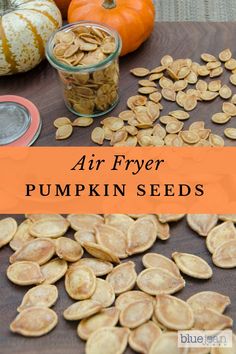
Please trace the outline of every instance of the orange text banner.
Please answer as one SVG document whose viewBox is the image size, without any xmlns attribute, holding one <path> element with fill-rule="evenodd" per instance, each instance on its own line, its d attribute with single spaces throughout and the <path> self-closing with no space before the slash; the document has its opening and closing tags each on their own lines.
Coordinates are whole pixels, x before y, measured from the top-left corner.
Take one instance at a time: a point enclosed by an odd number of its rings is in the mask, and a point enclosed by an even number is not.
<svg viewBox="0 0 236 354">
<path fill-rule="evenodd" d="M 192 148 L 174 148 L 170 147 L 154 148 L 114 148 L 86 147 L 50 148 L 43 147 L 23 148 L 5 147 L 0 150 L 0 214 L 18 213 L 145 213 L 236 213 L 236 149 L 227 147 L 221 148 L 196 147 Z"/>
</svg>

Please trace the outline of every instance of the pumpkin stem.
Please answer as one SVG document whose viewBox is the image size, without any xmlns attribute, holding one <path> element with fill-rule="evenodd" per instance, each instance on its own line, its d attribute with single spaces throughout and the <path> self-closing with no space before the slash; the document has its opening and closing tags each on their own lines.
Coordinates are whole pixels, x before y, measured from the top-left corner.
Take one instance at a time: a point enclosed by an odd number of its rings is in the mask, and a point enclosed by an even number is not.
<svg viewBox="0 0 236 354">
<path fill-rule="evenodd" d="M 10 12 L 14 9 L 14 6 L 12 4 L 12 0 L 1 0 L 0 3 L 0 16 L 3 16 L 5 13 Z"/>
<path fill-rule="evenodd" d="M 112 9 L 116 7 L 116 0 L 104 0 L 104 1 L 102 6 L 106 9 Z"/>
</svg>

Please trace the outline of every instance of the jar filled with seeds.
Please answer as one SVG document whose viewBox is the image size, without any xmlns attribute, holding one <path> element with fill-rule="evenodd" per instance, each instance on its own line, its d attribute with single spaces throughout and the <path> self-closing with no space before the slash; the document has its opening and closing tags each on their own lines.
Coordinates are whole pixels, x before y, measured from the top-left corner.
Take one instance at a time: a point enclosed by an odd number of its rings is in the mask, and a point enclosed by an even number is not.
<svg viewBox="0 0 236 354">
<path fill-rule="evenodd" d="M 119 96 L 118 88 L 119 78 L 119 67 L 118 60 L 121 49 L 121 40 L 117 32 L 110 28 L 96 23 L 82 21 L 76 23 L 70 24 L 63 27 L 53 34 L 50 38 L 47 45 L 46 52 L 47 58 L 53 67 L 57 69 L 63 89 L 65 103 L 69 110 L 77 115 L 94 117 L 102 115 L 108 112 L 114 108 L 118 102 Z"/>
</svg>

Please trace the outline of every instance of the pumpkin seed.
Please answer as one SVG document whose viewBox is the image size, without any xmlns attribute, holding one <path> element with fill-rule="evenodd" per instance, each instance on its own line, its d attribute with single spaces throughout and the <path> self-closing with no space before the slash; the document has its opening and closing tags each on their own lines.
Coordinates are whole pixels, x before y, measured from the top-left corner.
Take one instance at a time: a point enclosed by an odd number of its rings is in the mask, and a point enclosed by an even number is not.
<svg viewBox="0 0 236 354">
<path fill-rule="evenodd" d="M 154 298 L 146 293 L 138 290 L 134 290 L 132 291 L 128 291 L 123 293 L 118 296 L 116 300 L 115 305 L 120 311 L 122 310 L 130 304 L 139 301 L 149 301 L 152 303 L 154 302 Z"/>
<path fill-rule="evenodd" d="M 148 94 L 148 95 L 152 93 L 157 91 L 156 87 L 152 87 L 152 86 L 150 87 L 140 87 L 138 90 L 139 93 L 142 94 Z"/>
<path fill-rule="evenodd" d="M 176 81 L 174 84 L 174 89 L 176 92 L 184 90 L 188 85 L 188 83 L 190 80 L 191 79 L 192 82 L 196 80 L 196 77 L 193 77 L 193 73 L 191 73 L 190 73 L 186 78 L 186 79 Z M 191 74 L 191 78 L 190 75 L 190 74 Z"/>
<path fill-rule="evenodd" d="M 143 252 L 151 247 L 154 243 L 156 239 L 156 232 L 155 225 L 151 220 L 143 219 L 139 219 L 135 221 L 133 225 L 131 225 L 128 231 L 127 238 L 128 241 L 127 254 L 130 255 L 137 253 Z"/>
<path fill-rule="evenodd" d="M 14 235 L 9 244 L 11 248 L 15 251 L 22 247 L 24 244 L 30 241 L 34 240 L 34 237 L 29 234 L 29 229 L 32 224 L 31 220 L 27 219 L 26 219 L 18 226 L 17 230 Z"/>
<path fill-rule="evenodd" d="M 80 320 L 88 317 L 93 315 L 97 313 L 102 309 L 102 305 L 99 303 L 93 300 L 89 299 L 89 300 L 78 301 L 69 306 L 63 313 L 64 318 L 71 321 Z"/>
<path fill-rule="evenodd" d="M 164 55 L 166 56 L 163 56 L 161 60 L 161 64 L 162 66 L 166 66 L 167 67 L 173 63 L 173 59 L 172 56 L 168 55 Z"/>
<path fill-rule="evenodd" d="M 230 102 L 234 104 L 236 104 L 236 95 L 235 93 L 232 97 Z"/>
<path fill-rule="evenodd" d="M 227 48 L 228 49 L 226 49 L 221 52 L 220 51 L 219 58 L 222 62 L 226 62 L 230 60 L 232 56 L 232 54 L 231 50 Z"/>
<path fill-rule="evenodd" d="M 229 99 L 232 95 L 232 90 L 226 85 L 224 85 L 220 88 L 219 93 L 221 98 L 225 99 Z"/>
<path fill-rule="evenodd" d="M 142 80 L 141 80 L 138 82 L 140 86 L 147 87 L 155 87 L 157 86 L 154 82 L 149 80 L 144 79 Z"/>
<path fill-rule="evenodd" d="M 130 226 L 134 223 L 134 220 L 132 218 L 125 214 L 107 214 L 104 216 L 105 222 L 105 224 L 109 225 L 114 227 L 122 232 L 126 235 Z"/>
<path fill-rule="evenodd" d="M 80 338 L 84 340 L 88 340 L 89 336 L 98 329 L 105 327 L 115 327 L 119 319 L 119 311 L 116 307 L 111 307 L 106 309 L 102 309 L 100 312 L 93 315 L 88 318 L 85 318 L 81 320 L 77 328 L 77 333 Z"/>
<path fill-rule="evenodd" d="M 208 87 L 208 85 L 206 81 L 200 80 L 196 83 L 196 89 L 200 91 L 207 91 Z"/>
<path fill-rule="evenodd" d="M 201 236 L 205 236 L 205 238 L 210 231 L 216 225 L 218 220 L 218 216 L 215 214 L 188 214 L 187 217 L 187 222 L 191 229 L 193 230 Z"/>
<path fill-rule="evenodd" d="M 129 330 L 128 328 L 112 327 L 104 327 L 99 329 L 98 329 L 91 334 L 86 344 L 85 350 L 86 354 L 104 354 L 104 348 L 106 348 L 106 354 L 122 354 L 125 350 L 128 344 Z"/>
<path fill-rule="evenodd" d="M 211 278 L 213 273 L 211 268 L 206 261 L 202 259 L 203 258 L 191 254 L 185 253 L 173 252 L 172 257 L 177 265 L 181 272 L 192 277 L 200 279 L 207 279 Z"/>
<path fill-rule="evenodd" d="M 166 126 L 166 132 L 170 134 L 175 134 L 181 131 L 184 125 L 184 123 L 182 122 L 176 121 L 175 121 L 168 123 Z"/>
<path fill-rule="evenodd" d="M 198 311 L 194 313 L 194 315 L 195 319 L 193 329 L 196 330 L 222 330 L 226 328 L 232 327 L 233 322 L 231 318 L 220 313 L 210 308 L 205 308 L 203 309 Z"/>
<path fill-rule="evenodd" d="M 235 140 L 236 140 L 236 128 L 226 128 L 224 131 L 225 136 L 230 139 Z"/>
<path fill-rule="evenodd" d="M 95 232 L 93 229 L 87 229 L 81 228 L 83 229 L 78 230 L 74 235 L 75 240 L 81 245 L 83 246 L 83 243 L 86 242 L 91 242 L 96 243 Z"/>
<path fill-rule="evenodd" d="M 132 329 L 137 327 L 149 320 L 152 316 L 153 312 L 153 305 L 150 301 L 142 300 L 141 301 L 137 301 L 128 305 L 122 310 L 121 309 L 119 321 L 122 326 L 125 327 Z"/>
<path fill-rule="evenodd" d="M 83 250 L 79 243 L 75 241 L 65 237 L 60 237 L 55 241 L 56 249 L 56 253 L 58 257 L 65 260 L 69 262 L 74 262 L 79 260 L 83 255 Z"/>
<path fill-rule="evenodd" d="M 211 73 L 210 72 L 206 66 L 204 65 L 200 66 L 198 68 L 197 74 L 200 76 L 207 76 Z"/>
<path fill-rule="evenodd" d="M 160 78 L 159 83 L 160 87 L 164 89 L 169 89 L 173 90 L 174 88 L 174 84 L 172 80 L 165 77 L 161 77 L 163 78 Z"/>
<path fill-rule="evenodd" d="M 227 241 L 236 239 L 236 228 L 234 227 L 234 223 L 231 221 L 227 221 L 215 227 L 208 233 L 206 240 L 206 245 L 209 251 L 209 252 L 214 253 L 214 252 L 218 246 Z"/>
<path fill-rule="evenodd" d="M 210 101 L 216 98 L 219 94 L 218 92 L 204 91 L 203 90 L 200 94 L 200 98 L 204 101 Z"/>
<path fill-rule="evenodd" d="M 174 330 L 184 330 L 191 329 L 194 323 L 194 314 L 190 306 L 184 301 L 173 296 L 167 295 L 157 295 L 157 302 L 155 308 L 155 315 L 158 321 L 162 324 L 169 329 Z"/>
<path fill-rule="evenodd" d="M 98 259 L 94 258 L 83 258 L 81 259 L 75 263 L 72 264 L 71 267 L 80 265 L 84 265 L 87 266 L 92 269 L 96 277 L 97 276 L 103 276 L 111 272 L 113 268 L 113 267 L 112 263 Z"/>
<path fill-rule="evenodd" d="M 139 77 L 143 77 L 147 76 L 150 72 L 148 69 L 140 67 L 136 68 L 135 68 L 129 71 L 133 74 L 133 75 Z"/>
<path fill-rule="evenodd" d="M 209 141 L 212 147 L 213 146 L 217 146 L 221 147 L 224 146 L 224 140 L 221 136 L 214 134 L 210 134 L 209 137 Z"/>
<path fill-rule="evenodd" d="M 212 78 L 220 76 L 223 72 L 223 68 L 221 67 L 216 67 L 216 68 L 210 71 L 210 78 Z"/>
<path fill-rule="evenodd" d="M 221 112 L 220 113 L 216 113 L 212 116 L 211 120 L 215 123 L 220 124 L 224 124 L 231 120 L 231 117 L 225 113 Z"/>
<path fill-rule="evenodd" d="M 65 219 L 62 215 L 58 214 L 25 214 L 25 217 L 29 219 L 34 223 L 35 222 L 41 220 L 65 220 Z"/>
<path fill-rule="evenodd" d="M 161 139 L 164 139 L 166 135 L 166 131 L 160 124 L 156 124 L 153 128 L 152 134 L 154 135 L 152 136 L 157 136 Z"/>
<path fill-rule="evenodd" d="M 179 120 L 185 120 L 189 118 L 190 117 L 189 113 L 186 112 L 181 110 L 175 110 L 177 111 L 173 111 L 169 112 L 169 115 L 174 117 Z"/>
<path fill-rule="evenodd" d="M 105 225 L 99 225 L 95 227 L 96 233 L 96 238 L 97 242 L 99 245 L 108 249 L 119 258 L 126 258 L 127 256 L 127 251 L 126 253 L 127 245 L 127 240 L 125 234 L 121 231 L 114 227 L 107 225 L 103 224 Z"/>
<path fill-rule="evenodd" d="M 132 331 L 131 332 L 129 338 L 129 344 L 132 349 L 137 352 L 148 354 L 151 347 L 155 340 L 161 336 L 162 332 L 160 328 L 153 322 L 149 321 L 145 323 L 136 328 Z"/>
<path fill-rule="evenodd" d="M 159 267 L 155 268 L 149 268 L 143 271 L 138 275 L 137 280 L 137 286 L 143 291 L 151 295 L 166 294 L 172 294 L 182 289 L 185 285 L 185 280 L 181 277 L 177 277 L 165 269 Z"/>
<path fill-rule="evenodd" d="M 231 303 L 229 297 L 216 292 L 210 291 L 205 291 L 194 294 L 187 300 L 187 302 L 191 307 L 193 309 L 194 313 L 200 311 L 204 311 L 205 308 L 209 308 L 221 313 L 223 313 L 226 307 Z"/>
<path fill-rule="evenodd" d="M 56 238 L 64 235 L 66 232 L 68 228 L 69 224 L 66 220 L 49 220 L 43 219 L 37 221 L 33 223 L 29 230 L 30 234 L 35 237 L 50 238 Z"/>
<path fill-rule="evenodd" d="M 232 268 L 236 267 L 236 239 L 232 239 L 224 242 L 217 247 L 214 252 L 212 257 L 213 263 L 217 266 L 221 268 Z"/>
<path fill-rule="evenodd" d="M 92 270 L 88 267 L 83 265 L 84 266 L 79 266 L 68 270 L 65 277 L 65 288 L 69 296 L 74 299 L 78 300 L 82 300 L 90 298 L 93 294 L 95 290 L 96 286 L 96 278 Z"/>
<path fill-rule="evenodd" d="M 55 121 L 54 119 L 54 123 L 53 123 L 56 128 L 58 128 L 62 126 L 69 125 L 73 124 L 72 123 L 70 119 L 66 117 L 61 117 L 57 118 Z"/>
<path fill-rule="evenodd" d="M 212 62 L 217 61 L 216 57 L 212 55 L 207 53 L 204 53 L 201 55 L 201 59 L 206 62 Z"/>
<path fill-rule="evenodd" d="M 121 111 L 123 112 L 119 113 L 119 118 L 120 118 L 124 121 L 128 121 L 130 119 L 135 118 L 135 115 L 133 111 L 129 110 L 124 110 L 126 111 Z"/>
<path fill-rule="evenodd" d="M 92 296 L 91 295 L 91 299 L 101 304 L 103 308 L 104 307 L 108 307 L 111 306 L 115 299 L 115 293 L 112 285 L 106 280 L 100 279 L 99 279 L 100 278 L 96 279 L 96 287 L 94 292 Z"/>
<path fill-rule="evenodd" d="M 115 117 L 108 117 L 104 119 L 101 122 L 102 125 L 107 127 L 111 130 L 113 131 L 117 131 L 122 128 L 123 128 L 124 124 L 124 122 L 121 118 Z"/>
<path fill-rule="evenodd" d="M 183 106 L 186 111 L 190 111 L 196 108 L 197 104 L 197 100 L 195 95 L 186 95 L 183 103 Z"/>
<path fill-rule="evenodd" d="M 159 353 L 164 354 L 170 354 L 168 353 L 175 354 L 187 354 L 188 349 L 184 348 L 179 348 L 178 345 L 178 334 L 175 332 L 168 332 L 164 333 L 154 341 L 149 352 L 149 354 L 155 354 Z"/>
<path fill-rule="evenodd" d="M 0 221 L 0 248 L 9 243 L 13 238 L 17 230 L 17 224 L 14 218 L 9 217 L 1 220 Z"/>
<path fill-rule="evenodd" d="M 7 268 L 7 276 L 9 280 L 15 284 L 24 286 L 38 284 L 42 283 L 44 281 L 44 277 L 40 269 L 40 267 L 37 262 L 25 261 L 20 261 L 22 262 L 18 262 L 14 263 Z"/>
<path fill-rule="evenodd" d="M 53 284 L 63 277 L 65 274 L 67 270 L 68 266 L 66 261 L 58 258 L 54 258 L 56 259 L 53 259 L 49 262 L 41 266 L 41 271 L 45 279 L 43 282 L 43 284 Z"/>
<path fill-rule="evenodd" d="M 236 69 L 236 59 L 232 58 L 231 58 L 225 62 L 225 68 L 232 71 L 232 70 Z"/>
<path fill-rule="evenodd" d="M 31 307 L 21 311 L 12 323 L 11 322 L 10 328 L 12 332 L 20 334 L 24 336 L 34 337 L 38 337 L 46 334 L 52 330 L 57 324 L 58 320 L 56 313 L 52 310 L 48 308 L 44 307 Z"/>
<path fill-rule="evenodd" d="M 145 105 L 147 101 L 147 97 L 146 96 L 138 95 L 134 95 L 136 96 L 131 96 L 127 101 L 127 106 L 132 110 L 137 106 L 143 106 Z"/>
<path fill-rule="evenodd" d="M 209 82 L 208 86 L 208 90 L 214 92 L 216 92 L 220 91 L 222 84 L 221 85 L 221 80 L 214 80 L 210 82 Z"/>
<path fill-rule="evenodd" d="M 38 285 L 28 290 L 24 296 L 20 306 L 17 309 L 18 312 L 21 312 L 26 309 L 32 307 L 36 306 L 43 307 L 50 307 L 54 305 L 57 300 L 58 296 L 58 291 L 56 286 L 52 285 Z"/>
<path fill-rule="evenodd" d="M 97 144 L 102 145 L 104 141 L 105 135 L 104 130 L 102 128 L 98 127 L 96 127 L 92 132 L 91 137 L 92 141 Z"/>
<path fill-rule="evenodd" d="M 102 224 L 104 221 L 103 217 L 99 216 L 101 215 L 91 214 L 70 214 L 67 216 L 67 220 L 69 221 L 71 228 L 77 231 L 81 229 L 90 229 L 94 227 L 99 224 Z"/>
<path fill-rule="evenodd" d="M 59 127 L 56 132 L 56 140 L 63 140 L 68 138 L 72 135 L 73 129 L 72 125 L 71 124 L 67 124 L 65 125 L 59 126 Z"/>
<path fill-rule="evenodd" d="M 154 92 L 149 95 L 149 99 L 155 103 L 159 103 L 162 98 L 162 96 L 160 92 Z"/>
<path fill-rule="evenodd" d="M 146 253 L 142 258 L 142 262 L 145 268 L 161 268 L 165 269 L 171 273 L 176 277 L 180 277 L 180 274 L 179 269 L 173 261 L 166 257 L 160 254 L 154 253 Z"/>
<path fill-rule="evenodd" d="M 76 118 L 72 123 L 73 126 L 82 127 L 87 127 L 93 124 L 94 120 L 93 118 L 89 117 L 78 117 L 80 118 Z"/>
<path fill-rule="evenodd" d="M 236 116 L 236 106 L 232 103 L 228 102 L 224 102 L 222 108 L 223 112 L 227 114 L 228 115 L 232 116 Z"/>
<path fill-rule="evenodd" d="M 170 122 L 176 122 L 177 119 L 174 117 L 167 115 L 169 116 L 161 116 L 160 118 L 160 122 L 165 125 L 166 125 Z"/>
<path fill-rule="evenodd" d="M 200 138 L 198 134 L 195 131 L 191 130 L 184 130 L 179 133 L 181 138 L 185 143 L 190 144 L 194 144 L 198 142 L 199 142 Z"/>
<path fill-rule="evenodd" d="M 163 88 L 161 92 L 164 99 L 168 100 L 169 101 L 173 101 L 173 103 L 176 99 L 176 92 L 173 90 L 175 89 Z"/>
<path fill-rule="evenodd" d="M 20 248 L 12 255 L 11 255 L 9 260 L 11 264 L 12 263 L 13 263 L 21 261 L 30 261 L 35 262 L 41 265 L 45 263 L 51 259 L 55 252 L 55 247 L 52 241 L 48 239 L 35 239 L 31 241 L 30 241 L 25 244 Z"/>
<path fill-rule="evenodd" d="M 103 246 L 90 242 L 84 242 L 83 246 L 88 253 L 92 255 L 92 256 L 101 260 L 110 262 L 115 263 L 120 263 L 120 261 L 118 257 L 107 248 Z"/>
<path fill-rule="evenodd" d="M 159 72 L 161 73 L 154 73 L 149 76 L 149 80 L 151 81 L 155 81 L 161 79 L 159 78 L 163 77 L 163 72 Z"/>
<path fill-rule="evenodd" d="M 135 270 L 135 266 L 134 262 L 130 261 L 121 264 L 117 266 L 108 274 L 106 278 L 107 282 L 111 285 L 114 290 L 115 294 L 120 294 L 127 291 L 132 289 L 135 285 L 137 277 L 137 274 Z"/>
</svg>

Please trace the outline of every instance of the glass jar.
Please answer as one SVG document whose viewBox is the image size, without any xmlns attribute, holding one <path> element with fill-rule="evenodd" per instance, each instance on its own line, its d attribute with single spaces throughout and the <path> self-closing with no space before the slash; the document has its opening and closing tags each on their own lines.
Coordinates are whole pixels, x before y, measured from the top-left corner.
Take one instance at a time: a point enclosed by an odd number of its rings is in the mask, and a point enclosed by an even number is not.
<svg viewBox="0 0 236 354">
<path fill-rule="evenodd" d="M 119 65 L 118 60 L 122 45 L 121 40 L 117 32 L 111 28 L 94 22 L 82 21 L 67 25 L 52 34 L 47 44 L 46 51 L 46 55 L 48 60 L 53 67 L 57 69 L 63 90 L 64 100 L 66 105 L 70 111 L 77 115 L 95 117 L 105 114 L 112 110 L 117 104 L 119 99 Z M 112 43 L 112 52 L 109 54 L 109 46 L 108 42 Z M 99 44 L 95 50 L 96 44 L 96 39 Z M 69 55 L 79 48 L 75 54 Z M 90 42 L 84 44 L 85 39 Z M 62 56 L 58 60 L 58 54 Z M 64 42 L 59 42 L 62 38 Z M 101 38 L 99 40 L 98 34 Z"/>
</svg>

